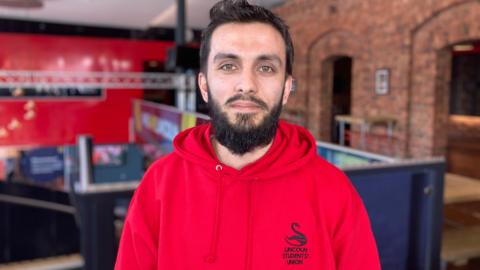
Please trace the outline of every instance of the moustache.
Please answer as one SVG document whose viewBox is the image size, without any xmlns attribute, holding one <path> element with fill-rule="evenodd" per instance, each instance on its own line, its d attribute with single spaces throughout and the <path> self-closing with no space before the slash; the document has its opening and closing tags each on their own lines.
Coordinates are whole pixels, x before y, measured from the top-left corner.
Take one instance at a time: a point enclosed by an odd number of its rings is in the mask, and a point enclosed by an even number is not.
<svg viewBox="0 0 480 270">
<path fill-rule="evenodd" d="M 261 108 L 265 110 L 268 110 L 268 106 L 265 102 L 260 99 L 256 98 L 257 97 L 246 95 L 238 94 L 228 99 L 225 103 L 225 105 L 229 105 L 229 104 L 239 100 L 249 101 L 254 103 Z"/>
</svg>

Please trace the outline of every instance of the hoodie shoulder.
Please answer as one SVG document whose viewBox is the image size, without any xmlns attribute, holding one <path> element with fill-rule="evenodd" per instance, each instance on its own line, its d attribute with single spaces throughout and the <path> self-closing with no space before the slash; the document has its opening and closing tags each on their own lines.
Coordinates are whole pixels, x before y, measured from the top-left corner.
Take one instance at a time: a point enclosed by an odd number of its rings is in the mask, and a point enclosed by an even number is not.
<svg viewBox="0 0 480 270">
<path fill-rule="evenodd" d="M 182 131 L 175 137 L 173 144 L 174 144 L 174 152 L 177 156 L 189 161 L 195 163 L 199 165 L 205 165 L 209 166 L 217 163 L 217 159 L 212 146 L 210 138 L 211 132 L 211 124 L 210 123 L 204 124 Z"/>
<path fill-rule="evenodd" d="M 146 171 L 144 177 L 148 177 L 150 178 L 153 176 L 158 176 L 164 172 L 172 170 L 171 168 L 175 168 L 179 166 L 179 164 L 183 162 L 183 160 L 181 156 L 180 156 L 174 151 L 158 159 L 151 164 Z"/>
</svg>

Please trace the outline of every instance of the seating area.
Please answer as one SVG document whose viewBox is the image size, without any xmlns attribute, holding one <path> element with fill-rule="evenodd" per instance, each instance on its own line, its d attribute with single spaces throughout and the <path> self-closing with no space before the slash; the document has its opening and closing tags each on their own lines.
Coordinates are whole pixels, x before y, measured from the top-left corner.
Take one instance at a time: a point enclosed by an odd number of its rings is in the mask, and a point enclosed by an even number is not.
<svg viewBox="0 0 480 270">
<path fill-rule="evenodd" d="M 464 270 L 478 269 L 478 259 L 480 256 L 480 180 L 463 176 L 447 173 L 445 179 L 444 201 L 445 205 L 445 224 L 443 234 L 441 255 L 446 269 Z"/>
</svg>

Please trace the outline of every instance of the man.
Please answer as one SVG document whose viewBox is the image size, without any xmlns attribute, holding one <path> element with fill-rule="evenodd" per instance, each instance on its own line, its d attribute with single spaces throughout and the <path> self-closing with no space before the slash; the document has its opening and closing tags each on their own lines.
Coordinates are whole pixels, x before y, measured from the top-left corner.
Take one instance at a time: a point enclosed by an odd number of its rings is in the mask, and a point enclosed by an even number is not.
<svg viewBox="0 0 480 270">
<path fill-rule="evenodd" d="M 171 270 L 222 269 L 226 270 L 249 269 L 316 269 L 371 270 L 380 269 L 376 247 L 367 215 L 361 200 L 344 174 L 316 155 L 315 141 L 305 129 L 278 120 L 282 106 L 286 104 L 292 88 L 293 45 L 287 28 L 281 20 L 268 10 L 242 1 L 225 0 L 216 4 L 210 11 L 211 22 L 203 34 L 200 52 L 201 70 L 198 81 L 203 99 L 209 104 L 212 123 L 181 132 L 174 140 L 174 152 L 153 164 L 146 173 L 132 200 L 124 228 L 115 269 L 154 269 Z"/>
</svg>

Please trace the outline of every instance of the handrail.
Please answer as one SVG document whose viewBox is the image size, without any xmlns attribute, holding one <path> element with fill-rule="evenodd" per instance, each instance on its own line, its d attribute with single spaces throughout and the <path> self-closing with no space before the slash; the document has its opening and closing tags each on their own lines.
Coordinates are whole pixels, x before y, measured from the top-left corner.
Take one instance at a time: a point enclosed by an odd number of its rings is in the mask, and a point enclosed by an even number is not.
<svg viewBox="0 0 480 270">
<path fill-rule="evenodd" d="M 3 194 L 0 194 L 0 201 L 3 202 L 16 204 L 24 206 L 44 209 L 71 214 L 75 214 L 76 212 L 74 207 L 57 203 L 49 202 L 41 200 L 33 199 L 22 197 Z"/>
</svg>

